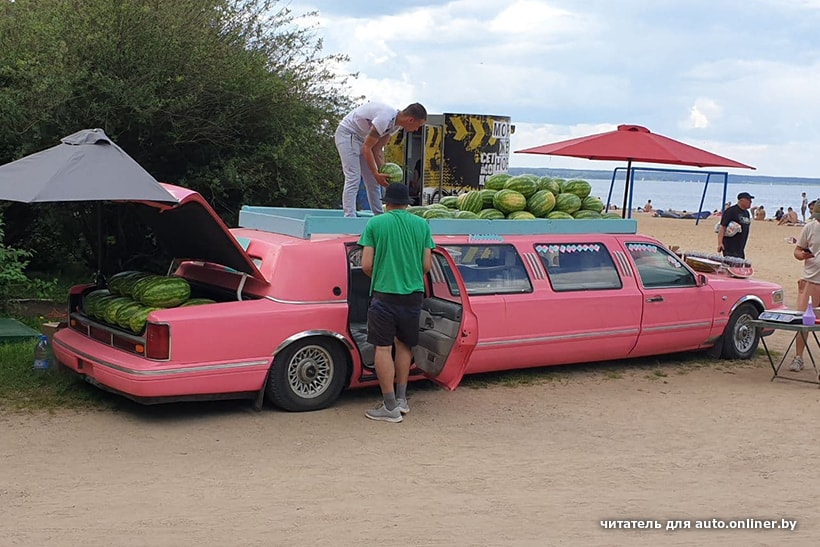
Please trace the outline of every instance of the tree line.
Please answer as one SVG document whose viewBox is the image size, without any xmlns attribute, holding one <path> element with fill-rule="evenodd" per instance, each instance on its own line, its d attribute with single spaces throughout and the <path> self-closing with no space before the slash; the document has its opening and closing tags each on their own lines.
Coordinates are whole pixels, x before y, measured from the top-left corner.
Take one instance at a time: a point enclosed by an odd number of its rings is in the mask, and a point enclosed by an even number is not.
<svg viewBox="0 0 820 547">
<path fill-rule="evenodd" d="M 338 76 L 331 68 L 346 59 L 342 54 L 325 54 L 315 28 L 299 24 L 308 14 L 295 14 L 278 0 L 0 0 L 0 165 L 58 144 L 61 138 L 82 129 L 98 127 L 157 179 L 201 192 L 228 225 L 235 225 L 242 204 L 303 207 L 337 207 L 343 181 L 332 136 L 339 119 L 362 98 L 349 96 L 348 76 Z M 19 249 L 31 252 L 29 269 L 59 275 L 73 268 L 92 270 L 96 265 L 96 220 L 91 203 L 28 204 L 0 201 L 0 250 Z M 128 208 L 112 204 L 104 206 L 105 269 L 117 272 L 140 258 L 149 260 L 156 255 L 154 243 Z"/>
</svg>

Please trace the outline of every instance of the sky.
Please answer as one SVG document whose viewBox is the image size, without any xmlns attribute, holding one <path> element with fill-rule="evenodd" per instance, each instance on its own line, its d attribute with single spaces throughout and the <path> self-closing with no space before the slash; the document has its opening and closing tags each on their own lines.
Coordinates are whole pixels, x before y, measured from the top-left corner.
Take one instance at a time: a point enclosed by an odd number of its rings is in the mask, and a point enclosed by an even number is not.
<svg viewBox="0 0 820 547">
<path fill-rule="evenodd" d="M 334 68 L 342 74 L 359 74 L 350 83 L 351 94 L 401 107 L 420 101 L 430 113 L 454 112 L 510 116 L 516 129 L 510 140 L 512 151 L 615 129 L 620 124 L 638 124 L 649 130 L 755 167 L 756 171 L 729 169 L 734 174 L 820 178 L 820 0 L 402 0 L 393 2 L 365 0 L 281 0 L 279 5 L 299 16 L 315 10 L 318 15 L 301 19 L 323 40 L 324 54 L 346 54 L 350 61 Z M 624 164 L 562 157 L 511 153 L 510 167 L 609 169 Z"/>
</svg>

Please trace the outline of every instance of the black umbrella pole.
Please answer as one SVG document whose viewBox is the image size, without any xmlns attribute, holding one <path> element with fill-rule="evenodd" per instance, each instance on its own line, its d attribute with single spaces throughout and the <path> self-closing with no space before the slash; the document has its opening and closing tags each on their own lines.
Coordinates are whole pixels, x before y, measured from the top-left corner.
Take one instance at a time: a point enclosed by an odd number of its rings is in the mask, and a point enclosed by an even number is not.
<svg viewBox="0 0 820 547">
<path fill-rule="evenodd" d="M 622 219 L 626 218 L 628 197 L 631 176 L 631 160 L 632 159 L 628 160 L 625 182 L 624 196 L 623 200 Z"/>
<path fill-rule="evenodd" d="M 95 282 L 98 288 L 102 288 L 104 285 L 104 280 L 102 272 L 103 260 L 103 228 L 102 230 L 103 223 L 102 218 L 103 214 L 102 207 L 102 202 L 97 201 L 96 204 L 97 228 L 97 271 L 95 275 Z"/>
</svg>

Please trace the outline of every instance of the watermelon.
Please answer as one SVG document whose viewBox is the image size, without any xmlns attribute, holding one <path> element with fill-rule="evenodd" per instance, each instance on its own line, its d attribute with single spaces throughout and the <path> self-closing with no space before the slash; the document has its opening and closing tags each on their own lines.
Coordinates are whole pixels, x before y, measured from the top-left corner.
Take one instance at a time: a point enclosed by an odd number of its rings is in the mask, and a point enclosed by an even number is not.
<svg viewBox="0 0 820 547">
<path fill-rule="evenodd" d="M 532 175 L 524 175 L 514 176 L 506 181 L 504 185 L 504 189 L 514 190 L 522 194 L 526 198 L 531 197 L 538 189 L 536 180 Z"/>
<path fill-rule="evenodd" d="M 594 211 L 600 213 L 604 209 L 604 205 L 602 201 L 598 198 L 593 196 L 588 196 L 582 199 L 581 209 Z"/>
<path fill-rule="evenodd" d="M 461 210 L 456 213 L 455 216 L 456 219 L 477 219 L 479 218 L 478 214 L 475 213 L 471 211 Z"/>
<path fill-rule="evenodd" d="M 524 210 L 527 204 L 526 199 L 522 193 L 509 189 L 505 189 L 497 191 L 493 198 L 493 207 L 506 214 L 519 210 Z"/>
<path fill-rule="evenodd" d="M 535 217 L 544 217 L 555 207 L 555 197 L 549 190 L 540 190 L 527 200 L 527 208 Z"/>
<path fill-rule="evenodd" d="M 122 297 L 110 294 L 98 298 L 93 301 L 91 310 L 89 310 L 89 315 L 96 319 L 105 320 L 105 311 L 109 302 Z"/>
<path fill-rule="evenodd" d="M 423 213 L 423 218 L 427 219 L 438 218 L 454 218 L 454 212 L 449 211 L 451 210 L 436 208 L 429 208 Z"/>
<path fill-rule="evenodd" d="M 451 209 L 458 209 L 458 202 L 459 196 L 445 196 L 440 199 L 439 203 Z"/>
<path fill-rule="evenodd" d="M 539 190 L 546 190 L 550 191 L 554 195 L 558 195 L 561 191 L 560 186 L 556 179 L 547 176 L 543 176 L 538 180 L 537 185 Z"/>
<path fill-rule="evenodd" d="M 117 297 L 107 301 L 99 316 L 107 323 L 115 326 L 117 323 L 116 319 L 118 311 L 121 307 L 129 304 L 134 301 L 128 297 Z"/>
<path fill-rule="evenodd" d="M 473 190 L 459 196 L 458 201 L 458 208 L 462 211 L 469 211 L 477 214 L 479 212 L 483 209 L 483 199 L 479 190 Z"/>
<path fill-rule="evenodd" d="M 82 303 L 82 308 L 84 313 L 89 316 L 93 316 L 93 311 L 97 301 L 101 299 L 102 297 L 111 295 L 109 289 L 96 289 L 83 296 Z"/>
<path fill-rule="evenodd" d="M 505 182 L 512 176 L 506 173 L 496 173 L 491 175 L 485 179 L 484 188 L 492 190 L 499 190 L 503 189 Z"/>
<path fill-rule="evenodd" d="M 123 279 L 121 283 L 118 287 L 121 295 L 133 297 L 133 290 L 138 281 L 147 277 L 155 275 L 150 273 L 144 272 L 137 272 Z"/>
<path fill-rule="evenodd" d="M 424 211 L 426 210 L 426 207 L 422 206 L 408 206 L 406 210 L 408 212 L 417 216 L 422 216 Z"/>
<path fill-rule="evenodd" d="M 572 220 L 574 217 L 570 214 L 562 211 L 555 210 L 547 214 L 546 218 L 552 220 L 561 220 L 565 219 Z"/>
<path fill-rule="evenodd" d="M 519 211 L 515 211 L 507 215 L 506 219 L 515 220 L 533 220 L 537 218 L 529 211 L 521 210 Z"/>
<path fill-rule="evenodd" d="M 573 218 L 578 219 L 601 219 L 601 215 L 598 211 L 587 210 L 582 209 L 572 214 Z"/>
<path fill-rule="evenodd" d="M 216 303 L 216 301 L 211 299 L 205 298 L 189 298 L 186 302 L 182 303 L 179 307 L 184 307 L 198 305 L 209 304 Z"/>
<path fill-rule="evenodd" d="M 602 213 L 601 216 L 602 219 L 621 219 L 622 217 L 620 213 L 614 212 L 609 212 L 605 213 Z"/>
<path fill-rule="evenodd" d="M 135 291 L 135 296 L 143 305 L 151 307 L 161 307 L 165 308 L 178 306 L 184 302 L 189 298 L 191 290 L 188 281 L 179 277 L 161 277 L 158 279 L 153 279 L 137 294 Z"/>
<path fill-rule="evenodd" d="M 496 219 L 504 219 L 505 217 L 504 213 L 497 209 L 493 208 L 487 208 L 489 209 L 484 209 L 480 212 L 478 214 L 479 219 L 493 220 Z"/>
<path fill-rule="evenodd" d="M 582 200 L 591 194 L 591 185 L 587 181 L 579 179 L 572 179 L 565 183 L 562 188 L 562 192 L 574 194 L 578 196 Z"/>
<path fill-rule="evenodd" d="M 131 301 L 118 307 L 114 316 L 114 322 L 121 327 L 128 329 L 130 330 L 129 321 L 132 314 L 143 307 L 141 304 L 132 300 Z"/>
<path fill-rule="evenodd" d="M 150 275 L 143 276 L 138 279 L 129 287 L 127 287 L 127 291 L 134 300 L 140 301 L 139 294 L 153 283 L 164 278 L 165 277 L 153 274 L 148 274 Z M 126 287 L 123 287 L 124 291 Z"/>
<path fill-rule="evenodd" d="M 129 318 L 129 329 L 136 333 L 140 333 L 144 328 L 149 314 L 154 311 L 162 309 L 157 307 L 143 307 L 133 312 Z"/>
<path fill-rule="evenodd" d="M 126 271 L 119 272 L 109 277 L 107 281 L 107 286 L 110 292 L 114 294 L 122 294 L 120 287 L 126 279 L 136 274 L 141 273 L 135 270 L 128 270 Z"/>
<path fill-rule="evenodd" d="M 483 205 L 482 209 L 493 208 L 493 197 L 498 190 L 484 189 L 480 191 L 482 199 Z"/>
<path fill-rule="evenodd" d="M 581 198 L 574 194 L 570 193 L 562 193 L 556 196 L 556 200 L 554 210 L 562 211 L 571 214 L 577 211 L 581 208 Z"/>
<path fill-rule="evenodd" d="M 564 191 L 564 186 L 567 182 L 566 179 L 560 178 L 553 178 L 553 180 L 558 186 L 559 192 L 557 193 L 563 193 Z"/>
<path fill-rule="evenodd" d="M 401 167 L 397 164 L 388 162 L 379 168 L 379 173 L 384 174 L 388 174 L 387 179 L 389 183 L 399 183 L 403 181 L 403 171 Z"/>
<path fill-rule="evenodd" d="M 434 203 L 426 206 L 427 209 L 438 209 L 447 210 L 450 208 L 440 202 L 438 203 Z"/>
</svg>

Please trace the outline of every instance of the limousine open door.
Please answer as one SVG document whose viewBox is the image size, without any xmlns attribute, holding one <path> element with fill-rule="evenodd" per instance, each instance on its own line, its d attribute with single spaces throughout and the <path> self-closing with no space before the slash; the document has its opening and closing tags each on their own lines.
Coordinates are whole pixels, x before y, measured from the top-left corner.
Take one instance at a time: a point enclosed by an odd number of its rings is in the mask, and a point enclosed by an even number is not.
<svg viewBox="0 0 820 547">
<path fill-rule="evenodd" d="M 443 249 L 437 248 L 432 250 L 432 268 L 427 276 L 426 289 L 420 320 L 419 344 L 413 348 L 414 364 L 424 372 L 427 377 L 449 390 L 455 389 L 462 379 L 470 356 L 478 341 L 478 324 L 476 315 L 473 313 L 464 283 L 451 256 Z"/>
</svg>

